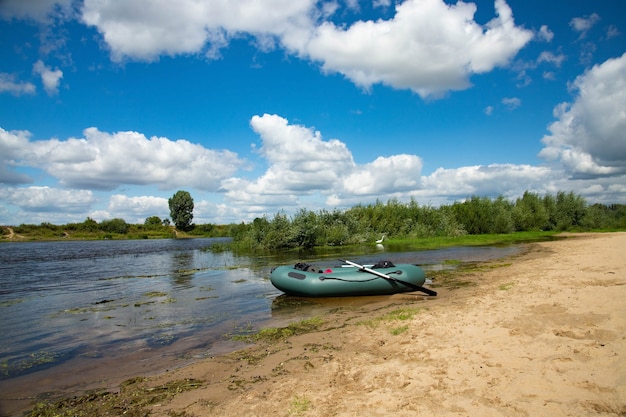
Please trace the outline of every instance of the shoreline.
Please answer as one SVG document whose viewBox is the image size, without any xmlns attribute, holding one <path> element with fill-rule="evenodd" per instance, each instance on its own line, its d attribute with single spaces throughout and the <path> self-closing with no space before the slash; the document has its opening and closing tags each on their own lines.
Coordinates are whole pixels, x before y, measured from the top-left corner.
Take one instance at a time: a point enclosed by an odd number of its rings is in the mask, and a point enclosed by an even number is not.
<svg viewBox="0 0 626 417">
<path fill-rule="evenodd" d="M 528 251 L 510 258 L 481 264 L 481 269 L 464 273 L 462 279 L 470 283 L 457 289 L 434 288 L 440 293 L 436 298 L 399 294 L 364 305 L 338 307 L 319 330 L 273 342 L 262 342 L 235 352 L 206 359 L 146 379 L 147 386 L 154 387 L 181 380 L 198 381 L 199 386 L 149 406 L 150 416 L 186 415 L 254 416 L 259 415 L 343 416 L 381 415 L 460 416 L 464 415 L 505 416 L 622 416 L 626 414 L 626 263 L 623 254 L 626 249 L 626 232 L 603 234 L 569 234 L 567 239 L 527 244 Z M 388 314 L 399 309 L 410 312 L 408 319 L 399 321 Z"/>
</svg>

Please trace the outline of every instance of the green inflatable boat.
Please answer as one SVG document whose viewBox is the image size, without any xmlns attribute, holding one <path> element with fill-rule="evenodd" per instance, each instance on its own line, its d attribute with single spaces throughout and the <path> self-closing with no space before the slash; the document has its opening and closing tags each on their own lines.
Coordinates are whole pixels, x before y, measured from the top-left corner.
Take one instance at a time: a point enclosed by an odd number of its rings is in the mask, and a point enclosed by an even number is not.
<svg viewBox="0 0 626 417">
<path fill-rule="evenodd" d="M 325 269 L 317 269 L 309 264 L 299 263 L 293 266 L 280 266 L 273 269 L 270 276 L 271 283 L 278 289 L 289 295 L 308 297 L 331 297 L 377 295 L 388 295 L 405 292 L 420 291 L 430 295 L 436 295 L 436 292 L 422 286 L 426 281 L 424 271 L 419 267 L 412 264 L 401 264 L 395 265 L 388 261 L 379 262 L 370 268 L 348 261 L 342 261 L 347 265 Z"/>
</svg>

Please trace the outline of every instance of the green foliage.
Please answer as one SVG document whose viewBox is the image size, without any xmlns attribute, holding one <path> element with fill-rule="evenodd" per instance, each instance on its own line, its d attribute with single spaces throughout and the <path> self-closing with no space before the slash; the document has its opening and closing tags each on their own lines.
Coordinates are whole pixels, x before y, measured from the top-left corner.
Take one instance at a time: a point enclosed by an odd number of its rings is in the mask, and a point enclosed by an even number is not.
<svg viewBox="0 0 626 417">
<path fill-rule="evenodd" d="M 145 219 L 144 226 L 148 229 L 159 229 L 159 228 L 163 227 L 163 223 L 159 216 L 152 216 Z"/>
<path fill-rule="evenodd" d="M 183 231 L 190 230 L 192 225 L 194 204 L 193 200 L 189 192 L 180 190 L 175 193 L 168 201 L 170 212 L 170 216 L 176 228 Z"/>
<path fill-rule="evenodd" d="M 531 193 L 526 191 L 521 198 L 517 198 L 512 214 L 515 230 L 520 231 L 535 231 L 548 230 L 550 227 L 550 213 L 553 209 L 554 205 L 550 201 L 542 199 L 537 193 Z"/>
<path fill-rule="evenodd" d="M 562 231 L 569 230 L 573 228 L 576 229 L 581 226 L 587 209 L 585 200 L 579 195 L 575 195 L 573 192 L 567 193 L 561 191 L 557 193 L 556 200 L 556 210 L 554 214 L 556 229 Z"/>
<path fill-rule="evenodd" d="M 626 206 L 620 205 L 605 206 L 598 204 L 588 207 L 583 198 L 573 193 L 559 192 L 556 197 L 548 194 L 542 197 L 536 193 L 526 192 L 513 203 L 502 196 L 492 199 L 485 197 L 472 196 L 464 201 L 441 207 L 419 206 L 413 199 L 408 203 L 401 203 L 394 198 L 385 204 L 379 201 L 369 205 L 359 205 L 344 211 L 337 210 L 313 212 L 302 208 L 290 219 L 282 212 L 269 219 L 265 217 L 255 219 L 251 224 L 231 225 L 234 248 L 251 251 L 308 248 L 316 246 L 341 246 L 372 243 L 384 234 L 391 239 L 457 238 L 467 234 L 474 235 L 496 235 L 517 232 L 552 232 L 570 230 L 613 229 L 626 227 Z"/>
<path fill-rule="evenodd" d="M 513 221 L 511 215 L 512 205 L 501 196 L 494 200 L 484 197 L 472 196 L 470 199 L 463 202 L 455 202 L 452 206 L 452 210 L 458 222 L 462 224 L 467 233 L 472 234 L 488 234 L 509 233 L 513 231 Z"/>
<path fill-rule="evenodd" d="M 104 232 L 121 234 L 125 234 L 129 231 L 130 225 L 126 223 L 123 219 L 117 218 L 109 220 L 105 220 L 100 223 L 100 229 Z"/>
<path fill-rule="evenodd" d="M 188 233 L 193 236 L 216 236 L 215 231 L 215 226 L 211 224 L 204 224 L 200 225 L 193 225 L 193 226 L 189 228 Z"/>
</svg>

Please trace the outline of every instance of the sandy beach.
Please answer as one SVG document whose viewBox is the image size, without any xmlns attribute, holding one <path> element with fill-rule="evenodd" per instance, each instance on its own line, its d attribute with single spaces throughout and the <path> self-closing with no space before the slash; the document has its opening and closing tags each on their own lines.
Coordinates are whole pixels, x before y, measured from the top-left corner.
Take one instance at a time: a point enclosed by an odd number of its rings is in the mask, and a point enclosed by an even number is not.
<svg viewBox="0 0 626 417">
<path fill-rule="evenodd" d="M 180 394 L 171 401 L 153 406 L 153 416 L 166 416 L 181 412 L 188 416 L 386 416 L 625 416 L 626 409 L 626 233 L 572 235 L 563 240 L 532 244 L 524 255 L 486 267 L 465 277 L 476 285 L 441 292 L 437 298 L 426 301 L 423 297 L 396 295 L 387 302 L 354 309 L 343 308 L 320 331 L 297 336 L 274 344 L 260 345 L 236 354 L 200 362 L 155 378 L 153 384 L 160 384 L 173 379 L 192 378 L 204 381 L 202 387 Z M 410 320 L 384 320 L 386 314 L 401 308 L 417 311 Z"/>
<path fill-rule="evenodd" d="M 168 382 L 192 378 L 200 387 L 148 406 L 152 416 L 411 416 L 626 416 L 626 233 L 568 235 L 565 239 L 529 244 L 523 255 L 486 264 L 463 275 L 462 280 L 468 284 L 456 289 L 437 288 L 439 295 L 434 298 L 411 294 L 397 295 L 365 305 L 339 307 L 317 331 L 273 342 L 263 342 L 234 353 L 208 359 L 150 378 L 147 384 L 157 387 Z"/>
</svg>

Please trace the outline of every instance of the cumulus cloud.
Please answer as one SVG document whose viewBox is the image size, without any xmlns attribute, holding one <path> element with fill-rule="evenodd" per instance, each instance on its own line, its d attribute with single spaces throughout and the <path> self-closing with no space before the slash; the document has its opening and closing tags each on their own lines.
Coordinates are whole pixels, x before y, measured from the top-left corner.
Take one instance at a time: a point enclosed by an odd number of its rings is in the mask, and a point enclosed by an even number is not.
<svg viewBox="0 0 626 417">
<path fill-rule="evenodd" d="M 572 103 L 562 103 L 555 108 L 554 113 L 558 120 L 548 127 L 550 134 L 543 137 L 542 142 L 546 145 L 540 153 L 541 157 L 550 160 L 559 160 L 570 174 L 575 177 L 588 177 L 620 175 L 626 173 L 626 141 L 624 135 L 626 130 L 626 68 L 626 53 L 618 58 L 610 59 L 601 64 L 595 66 L 575 79 L 572 89 L 578 93 Z"/>
<path fill-rule="evenodd" d="M 342 180 L 342 191 L 348 194 L 357 195 L 377 195 L 384 194 L 390 191 L 395 192 L 400 192 L 417 189 L 420 185 L 420 177 L 423 164 L 420 157 L 413 155 L 402 154 L 389 157 L 379 157 L 372 162 L 356 168 Z"/>
<path fill-rule="evenodd" d="M 133 223 L 143 223 L 147 217 L 154 216 L 158 216 L 162 218 L 167 218 L 169 214 L 168 200 L 166 198 L 151 196 L 139 196 L 131 197 L 120 194 L 115 194 L 110 197 L 108 205 L 108 212 L 110 217 L 129 219 L 133 221 L 127 220 Z"/>
<path fill-rule="evenodd" d="M 440 0 L 408 0 L 396 6 L 395 17 L 389 20 L 359 21 L 346 28 L 327 21 L 320 25 L 306 48 L 299 52 L 322 64 L 324 71 L 341 73 L 356 84 L 367 89 L 378 82 L 399 89 L 409 89 L 424 97 L 441 94 L 449 90 L 460 90 L 468 88 L 470 75 L 491 71 L 497 66 L 504 66 L 533 36 L 532 32 L 515 26 L 511 10 L 504 0 L 495 0 L 497 16 L 483 27 L 473 20 L 477 7 L 472 3 L 460 3 L 449 5 Z"/>
<path fill-rule="evenodd" d="M 202 190 L 214 191 L 218 189 L 220 181 L 231 175 L 244 164 L 235 153 L 225 150 L 211 150 L 184 140 L 173 141 L 162 137 L 147 138 L 142 134 L 135 132 L 120 132 L 112 134 L 100 131 L 96 128 L 89 128 L 84 131 L 84 138 L 71 138 L 63 141 L 56 139 L 29 142 L 27 133 L 9 133 L 0 130 L 0 142 L 8 155 L 13 155 L 13 164 L 33 166 L 46 171 L 67 187 L 112 190 L 124 184 L 144 185 L 152 183 L 165 190 L 185 186 L 190 186 Z M 5 157 L 5 167 L 9 157 Z"/>
<path fill-rule="evenodd" d="M 33 182 L 30 176 L 16 172 L 15 169 L 20 165 L 19 161 L 26 155 L 31 134 L 25 131 L 6 131 L 0 127 L 0 184 L 23 184 Z"/>
<path fill-rule="evenodd" d="M 139 0 L 119 2 L 105 2 L 98 0 L 85 0 L 82 10 L 82 19 L 87 24 L 96 27 L 111 50 L 112 58 L 117 61 L 127 58 L 151 61 L 157 59 L 162 54 L 170 55 L 199 53 L 206 47 L 214 57 L 219 48 L 226 46 L 232 37 L 248 34 L 252 36 L 290 36 L 292 42 L 298 45 L 301 34 L 309 32 L 312 24 L 310 14 L 314 10 L 315 0 L 217 0 L 200 2 L 193 0 L 182 0 L 175 2 L 154 2 L 150 0 Z"/>
<path fill-rule="evenodd" d="M 235 202 L 257 205 L 281 204 L 288 205 L 297 203 L 296 194 L 304 194 L 327 190 L 337 184 L 341 177 L 354 167 L 352 156 L 345 144 L 335 139 L 325 141 L 319 131 L 300 125 L 290 125 L 287 120 L 277 115 L 253 116 L 250 123 L 252 129 L 261 137 L 262 145 L 258 151 L 269 165 L 265 173 L 252 182 L 241 178 L 231 178 L 221 183 L 228 199 Z"/>
<path fill-rule="evenodd" d="M 34 212 L 52 212 L 61 211 L 71 213 L 79 213 L 87 211 L 91 205 L 95 202 L 95 198 L 92 192 L 88 190 L 70 190 L 55 188 L 44 186 L 33 186 L 24 188 L 10 188 L 3 190 L 3 199 L 10 202 L 25 211 Z"/>
<path fill-rule="evenodd" d="M 300 204 L 302 198 L 315 193 L 323 195 L 341 195 L 345 198 L 383 195 L 407 191 L 419 187 L 422 159 L 414 155 L 394 155 L 387 157 L 380 157 L 370 163 L 359 165 L 355 164 L 351 153 L 343 142 L 336 139 L 324 140 L 320 132 L 304 126 L 291 124 L 282 116 L 265 114 L 251 118 L 251 128 L 260 135 L 262 142 L 259 152 L 268 162 L 268 169 L 258 178 L 251 181 L 240 178 L 231 178 L 221 183 L 229 200 L 243 205 L 288 207 Z"/>
<path fill-rule="evenodd" d="M 502 196 L 518 196 L 527 190 L 545 190 L 545 186 L 555 178 L 555 172 L 547 167 L 539 167 L 528 165 L 500 164 L 491 164 L 462 167 L 453 169 L 439 168 L 431 174 L 422 178 L 423 188 L 418 194 L 425 197 L 434 196 L 444 197 L 463 198 L 475 195 Z"/>
<path fill-rule="evenodd" d="M 219 57 L 219 50 L 227 46 L 232 38 L 248 36 L 254 38 L 257 46 L 263 50 L 272 49 L 277 43 L 300 57 L 320 62 L 323 70 L 342 74 L 356 84 L 366 89 L 380 83 L 399 89 L 410 89 L 423 97 L 439 95 L 450 90 L 460 90 L 470 87 L 470 75 L 488 72 L 498 66 L 505 66 L 516 53 L 534 37 L 532 31 L 515 26 L 511 9 L 504 0 L 495 0 L 496 17 L 484 25 L 473 21 L 476 7 L 473 3 L 446 4 L 443 0 L 407 0 L 397 5 L 394 17 L 388 20 L 358 21 L 348 27 L 328 21 L 318 22 L 336 13 L 337 3 L 320 3 L 314 0 L 219 0 L 200 2 L 193 0 L 154 3 L 148 0 L 137 0 L 125 2 L 104 2 L 97 0 L 85 0 L 82 10 L 82 19 L 86 24 L 94 26 L 102 35 L 111 52 L 112 59 L 119 61 L 125 58 L 152 61 L 161 55 L 194 54 L 202 53 L 211 58 Z M 550 36 L 549 29 L 543 28 L 540 33 L 544 38 Z M 377 2 L 376 6 L 390 5 L 386 2 Z M 358 3 L 347 2 L 348 9 Z"/>
<path fill-rule="evenodd" d="M 63 72 L 58 69 L 53 70 L 49 67 L 44 64 L 40 59 L 34 64 L 33 68 L 33 72 L 41 76 L 42 82 L 44 86 L 45 91 L 50 95 L 54 95 L 58 93 L 60 82 L 63 76 Z"/>
<path fill-rule="evenodd" d="M 25 94 L 35 94 L 36 88 L 32 83 L 28 82 L 24 82 L 16 81 L 15 75 L 4 73 L 0 73 L 0 93 L 4 93 L 6 92 L 18 96 Z"/>
</svg>

